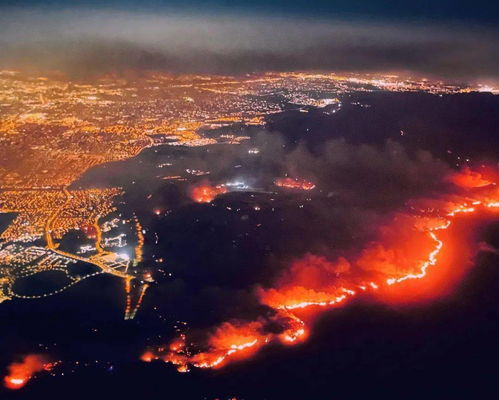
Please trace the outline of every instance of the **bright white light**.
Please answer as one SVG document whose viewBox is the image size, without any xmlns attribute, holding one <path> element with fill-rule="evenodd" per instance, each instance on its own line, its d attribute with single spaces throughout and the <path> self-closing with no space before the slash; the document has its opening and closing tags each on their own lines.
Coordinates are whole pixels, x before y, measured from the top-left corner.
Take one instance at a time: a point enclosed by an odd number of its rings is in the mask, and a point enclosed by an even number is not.
<svg viewBox="0 0 499 400">
<path fill-rule="evenodd" d="M 244 181 L 232 181 L 234 182 L 229 182 L 225 183 L 225 186 L 235 190 L 245 190 L 250 188 L 249 184 L 248 186 Z"/>
</svg>

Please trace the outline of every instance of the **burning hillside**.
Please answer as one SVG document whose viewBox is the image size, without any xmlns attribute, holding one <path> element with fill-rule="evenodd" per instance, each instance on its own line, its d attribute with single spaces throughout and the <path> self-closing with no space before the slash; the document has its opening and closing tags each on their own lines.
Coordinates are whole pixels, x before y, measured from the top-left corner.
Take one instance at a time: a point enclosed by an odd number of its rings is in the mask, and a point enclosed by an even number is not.
<svg viewBox="0 0 499 400">
<path fill-rule="evenodd" d="M 4 377 L 4 383 L 6 387 L 13 390 L 20 389 L 25 386 L 34 375 L 42 371 L 49 371 L 54 367 L 55 363 L 49 362 L 45 356 L 38 354 L 29 354 L 23 358 L 20 362 L 14 362 L 8 366 L 8 375 Z"/>
<path fill-rule="evenodd" d="M 221 185 L 213 186 L 206 184 L 201 184 L 203 185 L 196 186 L 192 188 L 190 193 L 191 197 L 195 202 L 202 203 L 209 203 L 213 201 L 217 196 L 222 194 L 227 193 L 227 188 Z"/>
<path fill-rule="evenodd" d="M 293 178 L 287 177 L 282 178 L 274 179 L 274 184 L 278 187 L 288 189 L 302 190 L 307 191 L 311 190 L 315 188 L 315 184 L 311 182 L 304 179 Z"/>
<path fill-rule="evenodd" d="M 268 287 L 258 286 L 254 294 L 268 311 L 255 319 L 235 319 L 224 322 L 204 333 L 204 340 L 193 343 L 190 337 L 181 335 L 166 346 L 148 350 L 142 360 L 149 361 L 157 359 L 176 365 L 179 371 L 185 372 L 192 366 L 200 368 L 212 368 L 221 366 L 232 360 L 247 357 L 268 343 L 276 341 L 286 344 L 293 344 L 305 339 L 313 324 L 313 316 L 321 311 L 341 306 L 351 299 L 364 293 L 379 298 L 410 281 L 422 281 L 417 285 L 422 285 L 431 280 L 432 270 L 444 262 L 442 252 L 452 242 L 454 233 L 450 229 L 457 218 L 468 217 L 480 213 L 495 217 L 499 206 L 499 191 L 496 186 L 483 177 L 465 170 L 451 179 L 459 188 L 432 198 L 424 198 L 411 200 L 405 209 L 392 214 L 383 225 L 378 228 L 377 239 L 364 245 L 356 252 L 348 252 L 332 260 L 317 254 L 306 254 L 295 261 L 275 279 L 274 284 Z M 411 290 L 405 288 L 400 298 L 412 295 Z"/>
</svg>

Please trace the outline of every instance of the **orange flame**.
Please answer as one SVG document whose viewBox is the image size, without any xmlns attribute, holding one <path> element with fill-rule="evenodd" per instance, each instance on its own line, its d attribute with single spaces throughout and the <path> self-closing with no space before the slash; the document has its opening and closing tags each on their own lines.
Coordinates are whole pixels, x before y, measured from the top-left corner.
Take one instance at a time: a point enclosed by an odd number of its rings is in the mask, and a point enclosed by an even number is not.
<svg viewBox="0 0 499 400">
<path fill-rule="evenodd" d="M 269 316 L 261 317 L 254 321 L 237 320 L 223 323 L 209 333 L 203 350 L 192 353 L 186 344 L 186 336 L 182 335 L 170 343 L 169 347 L 149 351 L 142 358 L 149 360 L 158 358 L 175 365 L 180 372 L 187 372 L 190 365 L 200 368 L 213 368 L 222 366 L 229 360 L 248 356 L 269 342 L 277 340 L 285 344 L 292 344 L 305 339 L 308 331 L 304 310 L 315 311 L 340 305 L 361 293 L 387 293 L 394 286 L 406 281 L 424 279 L 438 263 L 441 252 L 445 245 L 439 233 L 448 229 L 456 217 L 499 208 L 499 191 L 495 185 L 482 185 L 482 178 L 474 183 L 481 187 L 487 186 L 486 192 L 481 188 L 472 198 L 469 191 L 457 202 L 455 195 L 450 202 L 443 199 L 433 202 L 435 207 L 423 208 L 415 214 L 397 214 L 392 222 L 380 229 L 380 242 L 371 243 L 355 256 L 339 258 L 335 261 L 329 261 L 324 257 L 308 254 L 292 263 L 289 269 L 283 273 L 272 288 L 257 288 L 257 295 L 261 303 L 271 308 L 274 312 Z M 363 273 L 353 273 L 354 269 Z M 467 175 L 476 176 L 472 172 Z"/>
<path fill-rule="evenodd" d="M 42 355 L 36 354 L 32 354 L 25 356 L 21 362 L 15 362 L 8 366 L 9 374 L 4 377 L 4 383 L 7 388 L 14 390 L 24 387 L 33 376 L 36 373 L 44 370 L 48 371 L 52 369 L 55 364 L 47 361 Z"/>
<path fill-rule="evenodd" d="M 290 189 L 307 190 L 305 191 L 311 190 L 315 188 L 315 184 L 309 181 L 303 179 L 295 178 L 286 177 L 282 178 L 277 178 L 274 182 L 275 185 L 279 187 Z"/>
<path fill-rule="evenodd" d="M 190 195 L 193 200 L 199 203 L 209 203 L 213 201 L 218 195 L 226 193 L 227 191 L 226 187 L 221 185 L 216 186 L 212 186 L 207 184 L 203 184 L 192 188 Z"/>
<path fill-rule="evenodd" d="M 156 357 L 154 353 L 149 351 L 146 351 L 148 352 L 143 353 L 141 357 L 141 361 L 146 362 L 152 362 Z"/>
</svg>

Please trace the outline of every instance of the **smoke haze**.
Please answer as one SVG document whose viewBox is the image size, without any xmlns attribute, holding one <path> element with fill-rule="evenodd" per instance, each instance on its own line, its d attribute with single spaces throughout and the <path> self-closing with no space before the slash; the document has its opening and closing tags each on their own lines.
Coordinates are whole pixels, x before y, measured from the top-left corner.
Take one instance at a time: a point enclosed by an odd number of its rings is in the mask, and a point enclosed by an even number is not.
<svg viewBox="0 0 499 400">
<path fill-rule="evenodd" d="M 302 18 L 249 15 L 217 15 L 183 14 L 162 12 L 158 14 L 103 10 L 65 10 L 17 9 L 2 10 L 0 17 L 0 44 L 2 48 L 0 67 L 48 70 L 58 70 L 76 77 L 134 69 L 162 70 L 172 72 L 213 73 L 235 74 L 268 70 L 318 70 L 322 69 L 370 71 L 408 71 L 454 78 L 497 77 L 499 33 L 491 28 L 477 28 L 456 24 L 447 26 L 416 23 L 370 22 L 358 20 L 323 20 Z"/>
</svg>

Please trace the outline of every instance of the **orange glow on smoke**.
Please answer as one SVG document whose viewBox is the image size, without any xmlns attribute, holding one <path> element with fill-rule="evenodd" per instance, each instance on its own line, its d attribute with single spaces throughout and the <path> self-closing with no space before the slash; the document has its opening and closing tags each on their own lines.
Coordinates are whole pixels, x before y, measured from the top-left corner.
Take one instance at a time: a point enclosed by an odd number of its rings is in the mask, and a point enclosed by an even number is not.
<svg viewBox="0 0 499 400">
<path fill-rule="evenodd" d="M 199 203 L 209 203 L 213 201 L 218 195 L 222 194 L 227 193 L 226 187 L 221 185 L 216 186 L 212 186 L 207 184 L 203 184 L 192 188 L 190 195 L 193 200 Z"/>
<path fill-rule="evenodd" d="M 36 354 L 32 354 L 25 356 L 21 362 L 15 362 L 8 366 L 9 374 L 4 377 L 4 383 L 7 388 L 14 390 L 24 387 L 33 376 L 36 373 L 44 370 L 49 371 L 54 367 L 54 363 L 48 362 L 43 356 Z"/>
<path fill-rule="evenodd" d="M 153 352 L 147 351 L 141 357 L 141 361 L 146 362 L 152 362 L 156 357 Z"/>
<path fill-rule="evenodd" d="M 443 264 L 450 262 L 461 262 L 457 265 L 449 266 L 451 270 L 462 270 L 465 248 L 449 229 L 456 218 L 465 218 L 478 212 L 490 219 L 490 211 L 499 211 L 499 191 L 496 185 L 484 180 L 479 174 L 469 171 L 463 173 L 472 180 L 463 185 L 460 177 L 455 184 L 466 189 L 465 194 L 442 196 L 436 199 L 421 199 L 411 205 L 410 212 L 395 214 L 386 225 L 379 228 L 379 239 L 375 242 L 369 243 L 357 254 L 339 257 L 333 261 L 321 256 L 308 254 L 293 262 L 270 288 L 257 288 L 256 294 L 262 304 L 272 308 L 272 313 L 252 321 L 236 320 L 225 322 L 207 333 L 205 343 L 192 351 L 186 343 L 186 336 L 182 335 L 171 342 L 169 346 L 148 351 L 147 360 L 159 358 L 176 366 L 179 371 L 187 372 L 190 366 L 201 368 L 215 368 L 235 359 L 247 357 L 271 341 L 278 341 L 284 344 L 293 344 L 306 339 L 312 315 L 321 310 L 339 306 L 362 293 L 369 293 L 384 301 L 399 301 L 403 304 L 407 299 L 424 297 L 419 289 L 414 291 L 415 283 L 424 280 L 434 292 L 443 291 L 456 273 L 447 271 Z M 434 280 L 438 273 L 431 273 L 438 265 L 442 267 L 441 278 Z M 476 189 L 471 190 L 471 181 Z"/>
<path fill-rule="evenodd" d="M 493 183 L 492 182 L 484 178 L 481 173 L 475 172 L 466 167 L 459 172 L 454 173 L 449 176 L 449 181 L 453 183 L 458 186 L 465 188 L 475 188 L 487 186 Z"/>
<path fill-rule="evenodd" d="M 274 184 L 279 187 L 290 189 L 307 190 L 305 191 L 311 190 L 315 188 L 315 184 L 309 181 L 302 179 L 286 177 L 282 178 L 279 178 L 274 181 Z"/>
<path fill-rule="evenodd" d="M 200 368 L 218 368 L 224 365 L 228 357 L 234 359 L 247 357 L 255 352 L 265 344 L 270 342 L 273 338 L 278 338 L 282 343 L 289 344 L 296 342 L 300 339 L 304 338 L 306 333 L 303 321 L 283 310 L 268 320 L 262 318 L 255 321 L 246 321 L 224 322 L 214 330 L 208 340 L 207 346 L 209 350 L 190 355 L 185 343 L 185 334 L 174 340 L 170 343 L 167 351 L 160 357 L 155 355 L 153 359 L 159 358 L 176 366 L 179 372 L 189 372 L 188 366 L 191 365 Z M 271 334 L 265 333 L 266 327 L 272 323 L 283 323 L 286 327 L 283 331 L 277 334 Z M 150 351 L 144 354 L 142 358 L 148 358 L 154 353 Z"/>
</svg>

